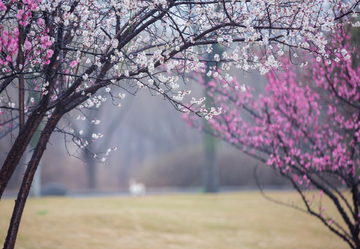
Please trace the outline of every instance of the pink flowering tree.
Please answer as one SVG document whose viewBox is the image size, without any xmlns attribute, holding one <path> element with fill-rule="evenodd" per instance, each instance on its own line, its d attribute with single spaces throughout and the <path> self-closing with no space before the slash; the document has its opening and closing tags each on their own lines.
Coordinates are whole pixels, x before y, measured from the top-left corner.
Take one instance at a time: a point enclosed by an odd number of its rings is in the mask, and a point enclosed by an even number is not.
<svg viewBox="0 0 360 249">
<path fill-rule="evenodd" d="M 328 62 L 332 61 L 335 51 L 327 45 L 326 33 L 335 31 L 346 22 L 357 28 L 360 23 L 352 21 L 358 12 L 359 1 L 336 1 L 325 4 L 322 0 L 308 1 L 267 1 L 263 0 L 235 1 L 224 0 L 220 1 L 142 0 L 112 0 L 106 1 L 76 0 L 0 0 L 0 138 L 14 139 L 9 144 L 7 156 L 0 171 L 0 198 L 33 136 L 40 134 L 27 167 L 15 206 L 4 248 L 13 248 L 24 207 L 35 172 L 53 131 L 65 133 L 79 149 L 86 149 L 90 143 L 102 137 L 100 133 L 85 136 L 68 126 L 64 128 L 58 125 L 62 117 L 83 119 L 87 109 L 97 109 L 106 99 L 119 106 L 126 93 L 134 94 L 143 89 L 154 95 L 160 95 L 180 111 L 191 112 L 209 118 L 221 112 L 216 109 L 207 109 L 196 100 L 189 103 L 183 98 L 191 92 L 181 84 L 189 73 L 203 69 L 206 61 L 223 62 L 221 70 L 227 70 L 233 67 L 256 70 L 264 74 L 279 66 L 279 59 L 298 50 L 311 51 Z M 221 56 L 212 53 L 212 45 L 218 43 L 233 50 L 230 54 L 225 53 Z M 105 162 L 107 154 L 117 148 L 109 148 L 102 154 L 93 155 Z M 210 60 L 201 59 L 206 52 L 212 55 Z"/>
<path fill-rule="evenodd" d="M 206 86 L 214 104 L 223 108 L 224 113 L 208 121 L 211 126 L 210 130 L 205 130 L 195 118 L 187 115 L 185 117 L 190 125 L 194 125 L 223 140 L 249 155 L 258 159 L 274 169 L 278 173 L 290 180 L 303 201 L 304 207 L 295 207 L 314 216 L 333 232 L 345 241 L 352 248 L 360 249 L 360 153 L 360 66 L 356 63 L 359 59 L 359 53 L 350 46 L 350 37 L 344 32 L 340 32 L 330 44 L 338 48 L 333 55 L 338 58 L 331 63 L 319 57 L 308 57 L 308 62 L 297 67 L 287 59 L 283 60 L 281 65 L 282 71 L 271 71 L 266 75 L 267 81 L 265 89 L 266 93 L 253 95 L 251 88 L 240 84 L 235 78 L 229 82 L 215 78 Z M 341 219 L 336 219 L 326 212 L 326 208 L 321 201 L 323 196 L 327 196 L 340 215 Z M 315 189 L 320 192 L 310 192 Z"/>
</svg>

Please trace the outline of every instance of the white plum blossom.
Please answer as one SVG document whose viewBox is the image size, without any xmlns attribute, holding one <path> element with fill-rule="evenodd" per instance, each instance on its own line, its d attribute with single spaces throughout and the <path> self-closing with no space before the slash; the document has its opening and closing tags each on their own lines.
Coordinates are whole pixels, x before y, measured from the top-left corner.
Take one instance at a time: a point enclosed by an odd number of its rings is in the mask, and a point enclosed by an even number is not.
<svg viewBox="0 0 360 249">
<path fill-rule="evenodd" d="M 246 90 L 246 86 L 244 84 L 240 86 L 241 92 L 245 92 Z"/>
<path fill-rule="evenodd" d="M 90 122 L 93 124 L 97 125 L 101 122 L 100 121 L 99 119 L 95 119 Z"/>
</svg>

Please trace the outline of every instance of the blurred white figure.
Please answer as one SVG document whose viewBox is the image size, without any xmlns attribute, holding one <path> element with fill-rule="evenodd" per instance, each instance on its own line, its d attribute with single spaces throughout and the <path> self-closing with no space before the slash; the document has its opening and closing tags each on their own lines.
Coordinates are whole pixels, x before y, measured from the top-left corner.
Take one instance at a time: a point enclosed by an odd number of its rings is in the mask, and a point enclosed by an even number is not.
<svg viewBox="0 0 360 249">
<path fill-rule="evenodd" d="M 146 194 L 146 188 L 144 184 L 142 183 L 137 183 L 135 179 L 130 179 L 129 184 L 129 191 L 132 196 L 142 196 Z"/>
</svg>

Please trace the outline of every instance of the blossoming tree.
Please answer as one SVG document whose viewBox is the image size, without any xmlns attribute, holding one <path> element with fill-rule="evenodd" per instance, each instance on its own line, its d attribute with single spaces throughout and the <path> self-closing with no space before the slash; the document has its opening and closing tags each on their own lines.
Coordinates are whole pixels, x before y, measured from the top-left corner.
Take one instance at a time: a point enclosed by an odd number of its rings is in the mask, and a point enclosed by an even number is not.
<svg viewBox="0 0 360 249">
<path fill-rule="evenodd" d="M 82 148 L 103 135 L 94 134 L 88 139 L 72 132 L 69 127 L 63 129 L 57 125 L 64 115 L 76 109 L 79 113 L 88 108 L 98 108 L 107 98 L 118 106 L 126 91 L 134 94 L 141 89 L 146 89 L 151 94 L 160 94 L 180 111 L 193 111 L 208 118 L 221 112 L 215 109 L 207 109 L 201 105 L 201 101 L 192 101 L 192 105 L 200 105 L 197 109 L 190 108 L 182 98 L 191 92 L 181 88 L 179 79 L 186 79 L 187 74 L 205 67 L 201 56 L 205 53 L 212 53 L 211 45 L 219 43 L 232 49 L 231 54 L 215 55 L 213 61 L 224 61 L 222 70 L 226 70 L 233 66 L 245 70 L 254 69 L 264 74 L 279 65 L 278 58 L 298 49 L 312 51 L 325 60 L 330 61 L 333 50 L 328 50 L 325 32 L 333 32 L 338 26 L 349 22 L 354 26 L 359 26 L 360 22 L 351 22 L 352 17 L 357 14 L 359 1 L 329 1 L 325 3 L 321 0 L 307 1 L 222 0 L 218 1 L 146 0 L 108 0 L 104 1 L 84 0 L 0 0 L 0 122 L 2 138 L 10 134 L 14 138 L 0 172 L 0 197 L 35 132 L 42 127 L 40 136 L 27 167 L 15 206 L 4 248 L 13 248 L 22 213 L 33 177 L 51 135 L 55 130 L 70 136 L 75 144 Z M 106 89 L 107 95 L 99 94 L 101 88 Z"/>
<path fill-rule="evenodd" d="M 309 64 L 301 69 L 293 65 L 288 58 L 281 62 L 283 71 L 273 71 L 267 74 L 266 94 L 253 95 L 250 88 L 241 90 L 244 86 L 235 80 L 226 86 L 220 87 L 228 82 L 213 80 L 207 87 L 215 103 L 224 108 L 224 114 L 209 120 L 212 129 L 206 131 L 226 141 L 240 150 L 260 160 L 291 181 L 304 203 L 304 208 L 295 207 L 314 216 L 333 232 L 341 238 L 352 248 L 360 248 L 360 159 L 359 155 L 360 127 L 360 68 L 357 63 L 360 53 L 350 46 L 350 37 L 344 32 L 339 32 L 330 44 L 338 48 L 333 56 L 340 58 L 332 63 L 318 57 L 308 57 Z M 341 218 L 335 218 L 326 212 L 326 208 L 322 203 L 323 196 L 328 196 Z M 187 117 L 191 125 L 199 125 L 195 119 Z M 319 190 L 318 196 L 313 194 L 312 190 Z M 344 58 L 340 55 L 346 55 L 348 60 Z"/>
</svg>

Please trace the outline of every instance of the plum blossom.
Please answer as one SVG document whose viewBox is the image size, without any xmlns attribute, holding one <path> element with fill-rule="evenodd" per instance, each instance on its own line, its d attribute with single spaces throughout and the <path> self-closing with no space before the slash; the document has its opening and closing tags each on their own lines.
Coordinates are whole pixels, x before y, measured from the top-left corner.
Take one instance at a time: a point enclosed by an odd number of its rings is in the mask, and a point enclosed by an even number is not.
<svg viewBox="0 0 360 249">
<path fill-rule="evenodd" d="M 74 1 L 44 0 L 0 0 L 0 94 L 3 104 L 0 123 L 7 124 L 0 127 L 1 136 L 17 136 L 8 147 L 8 156 L 0 170 L 0 198 L 40 122 L 44 123 L 39 141 L 28 164 L 29 172 L 35 172 L 53 131 L 64 132 L 80 151 L 103 135 L 94 133 L 88 141 L 77 137 L 78 133 L 69 134 L 69 130 L 57 125 L 64 116 L 71 117 L 73 112 L 81 112 L 79 120 L 86 120 L 85 116 L 89 110 L 99 108 L 107 98 L 98 94 L 103 88 L 115 106 L 125 95 L 115 95 L 120 91 L 135 95 L 142 88 L 152 95 L 159 95 L 178 110 L 204 117 L 216 128 L 222 113 L 230 127 L 225 131 L 217 131 L 233 143 L 245 142 L 240 135 L 255 147 L 277 145 L 279 150 L 307 139 L 313 142 L 311 150 L 317 150 L 316 155 L 307 151 L 289 150 L 287 157 L 274 153 L 271 164 L 284 174 L 292 174 L 290 168 L 302 161 L 306 170 L 316 169 L 322 172 L 339 171 L 356 178 L 358 163 L 343 152 L 350 146 L 356 148 L 357 141 L 334 129 L 329 140 L 330 154 L 322 142 L 329 136 L 332 125 L 353 131 L 360 124 L 354 115 L 350 117 L 340 112 L 338 107 L 333 114 L 333 123 L 326 127 L 319 125 L 327 108 L 320 103 L 316 91 L 295 85 L 292 75 L 280 75 L 289 78 L 289 83 L 274 80 L 274 70 L 283 70 L 281 63 L 288 57 L 298 56 L 295 61 L 304 69 L 315 70 L 319 77 L 325 73 L 313 65 L 327 60 L 329 68 L 340 71 L 328 79 L 334 84 L 325 86 L 324 77 L 315 81 L 318 86 L 329 92 L 332 86 L 336 91 L 329 94 L 340 103 L 351 103 L 351 108 L 356 108 L 359 97 L 356 81 L 358 72 L 344 73 L 341 68 L 350 68 L 350 62 L 356 61 L 351 46 L 334 45 L 327 34 L 337 34 L 339 30 L 359 26 L 354 18 L 359 12 L 359 0 L 349 1 L 325 1 L 321 0 L 305 1 L 268 1 L 262 0 L 222 2 L 214 1 L 168 1 L 164 0 L 104 1 L 78 0 Z M 246 104 L 258 114 L 261 122 L 266 123 L 264 108 L 269 108 L 273 123 L 265 129 L 259 123 L 253 127 L 240 125 L 241 117 L 226 106 L 205 106 L 202 97 L 188 96 L 189 90 L 183 88 L 194 73 L 213 77 L 215 85 L 210 87 L 229 94 L 233 94 L 240 104 Z M 250 87 L 244 89 L 229 73 L 235 70 L 265 74 L 272 83 L 267 90 L 270 95 L 279 99 L 279 111 L 268 96 L 259 97 L 260 103 L 251 100 Z M 307 128 L 312 127 L 309 137 L 304 136 L 301 130 L 290 130 L 291 126 L 296 120 Z M 302 57 L 304 51 L 311 52 L 313 56 L 322 58 L 320 62 L 313 60 L 305 67 L 307 59 Z M 7 241 L 15 241 L 18 225 L 10 226 Z M 15 206 L 15 213 L 20 214 L 27 198 L 26 194 L 17 199 L 21 204 Z M 223 54 L 215 54 L 212 46 L 220 46 L 227 49 Z M 304 181 L 302 172 L 297 172 L 303 188 L 311 177 Z M 33 174 L 25 173 L 24 182 L 32 182 Z M 28 193 L 29 184 L 22 184 L 21 194 Z M 338 77 L 348 77 L 348 85 L 342 84 Z M 17 215 L 11 222 L 19 225 L 21 215 Z M 212 68 L 206 69 L 206 61 L 212 61 Z M 289 106 L 297 109 L 297 113 L 288 111 Z M 241 127 L 239 134 L 231 135 Z M 358 137 L 359 131 L 355 130 L 354 137 Z M 347 183 L 347 177 L 342 177 L 343 182 Z M 275 137 L 275 131 L 283 132 Z M 211 92 L 214 97 L 219 93 Z M 33 96 L 37 101 L 30 101 Z M 290 116 L 294 122 L 289 121 Z"/>
<path fill-rule="evenodd" d="M 350 37 L 345 31 L 340 30 L 327 45 L 336 47 L 338 43 L 343 44 L 341 49 L 336 49 L 336 60 L 329 64 L 319 56 L 307 54 L 303 57 L 309 63 L 302 67 L 302 71 L 288 59 L 281 59 L 282 71 L 271 70 L 266 75 L 267 82 L 264 95 L 254 92 L 234 79 L 228 86 L 223 87 L 220 79 L 213 79 L 218 82 L 209 84 L 205 87 L 213 99 L 214 104 L 223 108 L 225 112 L 215 117 L 209 122 L 211 128 L 205 131 L 226 141 L 242 151 L 264 162 L 276 172 L 291 181 L 293 185 L 304 201 L 305 207 L 304 211 L 314 216 L 354 248 L 358 240 L 358 233 L 351 237 L 344 230 L 359 229 L 359 211 L 354 211 L 354 207 L 343 202 L 347 198 L 351 198 L 356 206 L 360 204 L 360 160 L 359 156 L 360 152 L 360 92 L 360 66 L 350 58 L 359 59 L 359 51 L 356 46 L 353 50 Z M 337 222 L 335 226 L 331 215 L 321 201 L 324 196 L 329 197 L 343 224 Z M 207 129 L 194 117 L 188 115 L 185 120 L 191 125 L 203 130 Z M 320 202 L 316 204 L 307 197 L 315 189 Z M 244 87 L 244 91 L 232 91 L 240 89 Z M 350 59 L 344 57 L 349 54 Z M 343 191 L 352 192 L 347 194 Z"/>
</svg>

